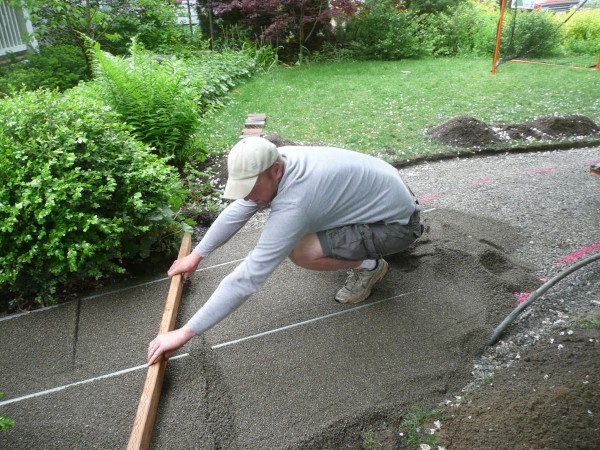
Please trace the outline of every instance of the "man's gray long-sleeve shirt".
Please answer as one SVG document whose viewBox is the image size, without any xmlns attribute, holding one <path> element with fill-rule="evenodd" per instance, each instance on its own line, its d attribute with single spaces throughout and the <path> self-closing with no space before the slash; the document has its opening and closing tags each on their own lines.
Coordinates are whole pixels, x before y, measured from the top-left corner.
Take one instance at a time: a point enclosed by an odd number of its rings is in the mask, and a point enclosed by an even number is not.
<svg viewBox="0 0 600 450">
<path fill-rule="evenodd" d="M 285 162 L 284 171 L 277 193 L 271 204 L 271 210 L 258 243 L 245 259 L 231 274 L 224 278 L 205 305 L 187 322 L 196 334 L 201 334 L 219 322 L 241 305 L 247 298 L 260 289 L 271 274 L 290 253 L 299 239 L 308 234 L 351 224 L 367 224 L 379 222 L 407 224 L 417 206 L 413 196 L 401 179 L 397 170 L 385 162 L 374 157 L 338 148 L 289 146 L 278 149 Z M 214 250 L 229 240 L 260 208 L 253 201 L 237 200 L 228 206 L 218 217 L 194 251 L 205 258 Z"/>
</svg>

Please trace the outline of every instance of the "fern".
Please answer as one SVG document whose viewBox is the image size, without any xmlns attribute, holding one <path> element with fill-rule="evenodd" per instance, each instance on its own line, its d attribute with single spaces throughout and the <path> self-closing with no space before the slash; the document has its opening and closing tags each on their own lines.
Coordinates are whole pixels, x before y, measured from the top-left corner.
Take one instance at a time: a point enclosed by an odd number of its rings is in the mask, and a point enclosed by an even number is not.
<svg viewBox="0 0 600 450">
<path fill-rule="evenodd" d="M 99 44 L 88 40 L 88 49 L 92 62 L 95 80 L 93 84 L 94 90 L 101 99 L 119 114 L 134 128 L 135 135 L 146 144 L 154 148 L 157 154 L 163 157 L 170 157 L 173 164 L 181 169 L 189 157 L 200 120 L 194 92 L 185 84 L 185 72 L 183 62 L 174 58 L 161 59 L 156 55 L 141 48 L 134 38 L 131 45 L 129 58 L 116 57 L 101 50 Z"/>
</svg>

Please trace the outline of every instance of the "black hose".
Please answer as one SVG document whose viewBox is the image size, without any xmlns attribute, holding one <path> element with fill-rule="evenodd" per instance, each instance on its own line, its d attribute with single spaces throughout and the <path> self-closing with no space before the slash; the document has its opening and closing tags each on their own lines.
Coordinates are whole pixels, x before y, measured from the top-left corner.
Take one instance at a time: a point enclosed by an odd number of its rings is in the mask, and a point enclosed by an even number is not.
<svg viewBox="0 0 600 450">
<path fill-rule="evenodd" d="M 596 260 L 600 259 L 600 253 L 580 261 L 557 275 L 546 282 L 535 291 L 522 303 L 515 308 L 495 330 L 492 336 L 485 345 L 488 347 L 494 345 L 498 340 L 503 331 L 507 328 L 518 315 L 535 301 L 539 297 L 545 293 L 549 289 L 560 280 L 576 270 Z"/>
</svg>

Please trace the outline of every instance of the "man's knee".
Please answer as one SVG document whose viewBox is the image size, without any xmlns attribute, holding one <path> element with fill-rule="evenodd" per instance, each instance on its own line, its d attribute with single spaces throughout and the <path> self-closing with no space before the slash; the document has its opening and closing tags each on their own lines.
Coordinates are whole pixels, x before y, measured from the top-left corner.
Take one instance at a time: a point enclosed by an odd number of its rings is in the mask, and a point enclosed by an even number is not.
<svg viewBox="0 0 600 450">
<path fill-rule="evenodd" d="M 303 248 L 294 248 L 289 255 L 289 259 L 296 265 L 302 267 L 307 267 L 313 262 L 315 258 Z"/>
<path fill-rule="evenodd" d="M 301 267 L 309 267 L 317 260 L 323 257 L 323 252 L 317 235 L 313 233 L 305 236 L 301 239 L 298 242 L 289 255 L 289 259 L 295 264 Z"/>
<path fill-rule="evenodd" d="M 306 260 L 303 254 L 295 249 L 294 249 L 288 256 L 291 261 L 296 265 L 301 267 L 306 264 L 305 263 Z"/>
</svg>

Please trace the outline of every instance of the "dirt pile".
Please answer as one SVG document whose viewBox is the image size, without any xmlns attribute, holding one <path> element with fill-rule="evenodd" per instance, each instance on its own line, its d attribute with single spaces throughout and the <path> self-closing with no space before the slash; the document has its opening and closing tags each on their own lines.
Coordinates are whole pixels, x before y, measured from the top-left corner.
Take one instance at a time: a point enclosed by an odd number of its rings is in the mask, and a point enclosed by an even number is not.
<svg viewBox="0 0 600 450">
<path fill-rule="evenodd" d="M 590 119 L 581 115 L 571 115 L 566 117 L 554 116 L 543 116 L 526 122 L 513 124 L 495 124 L 489 125 L 482 121 L 468 116 L 458 116 L 426 130 L 426 134 L 444 145 L 466 148 L 485 148 L 512 141 L 533 140 L 555 140 L 591 136 L 600 136 L 600 127 Z"/>
<path fill-rule="evenodd" d="M 489 384 L 480 389 L 462 405 L 452 410 L 444 421 L 440 435 L 446 449 L 507 448 L 564 449 L 597 449 L 600 435 L 600 392 L 596 383 L 596 376 L 600 371 L 600 330 L 594 329 L 567 330 L 553 340 L 538 344 L 527 354 L 522 356 L 509 370 L 497 373 Z"/>
<path fill-rule="evenodd" d="M 460 116 L 451 119 L 439 125 L 432 127 L 425 132 L 436 140 L 446 145 L 457 147 L 488 147 L 502 142 L 500 138 L 492 128 L 480 120 L 466 116 Z"/>
</svg>

